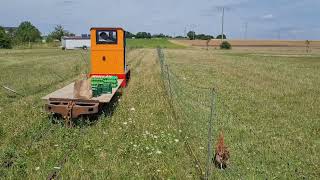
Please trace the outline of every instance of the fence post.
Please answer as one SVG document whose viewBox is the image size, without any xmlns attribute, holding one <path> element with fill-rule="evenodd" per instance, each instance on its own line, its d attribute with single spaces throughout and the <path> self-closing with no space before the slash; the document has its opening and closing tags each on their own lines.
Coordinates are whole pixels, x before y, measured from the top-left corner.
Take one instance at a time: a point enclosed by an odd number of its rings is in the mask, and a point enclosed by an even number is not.
<svg viewBox="0 0 320 180">
<path fill-rule="evenodd" d="M 215 105 L 215 90 L 216 89 L 212 88 L 211 95 L 211 110 L 210 115 L 208 121 L 208 147 L 207 164 L 206 175 L 206 179 L 209 179 L 211 175 L 212 159 L 212 152 L 213 154 L 212 145 L 213 140 L 212 135 L 212 129 L 213 121 L 215 113 L 214 111 Z"/>
<path fill-rule="evenodd" d="M 167 64 L 166 67 L 167 73 L 168 83 L 170 96 L 171 102 L 172 100 L 172 93 L 171 84 L 169 72 L 169 68 Z"/>
</svg>

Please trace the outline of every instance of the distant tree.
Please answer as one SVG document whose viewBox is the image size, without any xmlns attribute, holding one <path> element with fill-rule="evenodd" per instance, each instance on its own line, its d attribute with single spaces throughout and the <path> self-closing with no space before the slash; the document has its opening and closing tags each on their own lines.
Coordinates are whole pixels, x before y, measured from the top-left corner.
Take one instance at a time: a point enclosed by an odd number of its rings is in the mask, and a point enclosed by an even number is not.
<svg viewBox="0 0 320 180">
<path fill-rule="evenodd" d="M 215 38 L 218 39 L 222 39 L 222 36 L 220 35 L 219 35 Z M 224 34 L 223 33 L 223 39 L 227 39 L 226 35 Z"/>
<path fill-rule="evenodd" d="M 198 35 L 196 35 L 196 39 L 205 40 L 214 39 L 214 37 L 210 35 L 200 34 Z"/>
<path fill-rule="evenodd" d="M 166 35 L 162 33 L 158 34 L 156 34 L 152 35 L 152 38 L 173 38 L 169 35 Z"/>
<path fill-rule="evenodd" d="M 126 38 L 131 39 L 135 37 L 136 36 L 132 33 L 128 31 L 126 31 Z"/>
<path fill-rule="evenodd" d="M 175 38 L 180 39 L 184 39 L 188 37 L 180 36 L 176 36 Z"/>
<path fill-rule="evenodd" d="M 187 34 L 187 35 L 190 40 L 194 40 L 196 36 L 196 33 L 193 31 L 189 31 Z"/>
<path fill-rule="evenodd" d="M 220 49 L 231 49 L 232 48 L 231 44 L 227 41 L 223 41 L 220 45 Z"/>
<path fill-rule="evenodd" d="M 150 33 L 144 32 L 138 32 L 135 37 L 138 39 L 150 39 L 152 37 Z"/>
<path fill-rule="evenodd" d="M 7 49 L 11 49 L 12 47 L 12 42 L 9 35 L 5 32 L 4 28 L 0 26 L 0 49 L 3 48 Z"/>
<path fill-rule="evenodd" d="M 41 34 L 39 30 L 32 24 L 30 23 L 32 22 L 24 21 L 26 22 L 22 22 L 17 29 L 15 34 L 17 41 L 22 42 L 35 42 L 37 40 L 41 39 Z"/>
<path fill-rule="evenodd" d="M 152 38 L 167 38 L 165 37 L 167 36 L 162 33 L 158 34 L 156 34 L 152 35 Z"/>
<path fill-rule="evenodd" d="M 57 40 L 61 41 L 61 38 L 64 36 L 70 36 L 75 34 L 69 32 L 62 27 L 64 26 L 58 25 L 57 25 L 54 30 L 55 31 L 51 32 L 48 36 L 48 39 Z"/>
</svg>

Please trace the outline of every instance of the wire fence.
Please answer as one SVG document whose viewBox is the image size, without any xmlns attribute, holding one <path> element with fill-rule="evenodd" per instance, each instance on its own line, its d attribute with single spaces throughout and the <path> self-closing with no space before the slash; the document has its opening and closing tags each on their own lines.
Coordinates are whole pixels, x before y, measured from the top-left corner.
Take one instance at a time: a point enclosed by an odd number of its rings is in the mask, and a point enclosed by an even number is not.
<svg viewBox="0 0 320 180">
<path fill-rule="evenodd" d="M 214 88 L 206 87 L 199 84 L 195 81 L 188 78 L 179 76 L 172 70 L 167 62 L 166 62 L 164 53 L 162 49 L 158 48 L 157 50 L 163 83 L 167 93 L 170 106 L 174 116 L 175 121 L 182 132 L 181 133 L 181 137 L 184 141 L 188 152 L 193 160 L 194 165 L 201 179 L 210 179 L 212 165 L 213 147 L 213 123 L 217 113 L 215 110 L 216 102 L 216 93 Z"/>
</svg>

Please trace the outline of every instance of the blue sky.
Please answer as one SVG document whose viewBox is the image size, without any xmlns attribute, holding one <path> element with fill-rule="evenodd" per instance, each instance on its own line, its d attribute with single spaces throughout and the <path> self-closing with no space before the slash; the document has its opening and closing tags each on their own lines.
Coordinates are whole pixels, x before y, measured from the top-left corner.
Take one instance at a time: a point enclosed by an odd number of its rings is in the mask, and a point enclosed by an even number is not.
<svg viewBox="0 0 320 180">
<path fill-rule="evenodd" d="M 318 19 L 320 16 L 320 0 L 209 0 L 100 0 L 30 0 L 26 1 L 18 0 L 1 0 L 0 13 L 0 25 L 5 26 L 16 26 L 22 21 L 30 21 L 39 28 L 42 33 L 46 34 L 51 31 L 57 24 L 61 24 L 68 30 L 77 34 L 88 33 L 91 26 L 120 26 L 131 32 L 144 31 L 155 33 L 161 32 L 172 35 L 183 35 L 185 29 L 189 30 L 193 29 L 198 33 L 204 33 L 214 35 L 221 33 L 221 11 L 219 7 L 226 7 L 225 16 L 225 32 L 230 38 L 237 39 L 244 39 L 245 23 L 248 23 L 248 31 L 247 35 L 248 39 L 293 39 L 320 39 L 320 24 Z"/>
</svg>

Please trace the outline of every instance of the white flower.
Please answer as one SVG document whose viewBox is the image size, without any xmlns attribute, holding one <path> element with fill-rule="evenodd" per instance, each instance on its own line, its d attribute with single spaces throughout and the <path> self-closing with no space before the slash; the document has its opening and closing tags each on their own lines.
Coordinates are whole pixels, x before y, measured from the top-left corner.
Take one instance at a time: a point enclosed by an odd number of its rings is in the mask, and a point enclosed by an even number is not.
<svg viewBox="0 0 320 180">
<path fill-rule="evenodd" d="M 149 150 L 149 147 L 146 147 L 146 150 Z"/>
<path fill-rule="evenodd" d="M 133 107 L 129 110 L 134 111 L 135 111 L 135 108 Z"/>
<path fill-rule="evenodd" d="M 123 122 L 124 125 L 127 125 L 127 122 Z"/>
<path fill-rule="evenodd" d="M 179 130 L 180 134 L 182 131 L 183 130 Z"/>
<path fill-rule="evenodd" d="M 158 151 L 157 149 L 156 154 L 162 154 L 162 153 L 159 149 Z"/>
<path fill-rule="evenodd" d="M 159 137 L 155 135 L 153 137 L 156 139 Z"/>
<path fill-rule="evenodd" d="M 36 167 L 35 169 L 37 172 L 40 168 L 41 167 Z"/>
<path fill-rule="evenodd" d="M 176 139 L 173 141 L 178 142 L 179 142 L 179 139 Z"/>
<path fill-rule="evenodd" d="M 135 144 L 132 146 L 137 147 L 137 145 Z"/>
<path fill-rule="evenodd" d="M 60 145 L 56 144 L 55 143 L 54 147 L 58 147 Z"/>
<path fill-rule="evenodd" d="M 158 169 L 157 172 L 161 172 L 162 171 Z"/>
<path fill-rule="evenodd" d="M 199 147 L 199 149 L 203 150 L 205 148 L 203 147 Z"/>
</svg>

